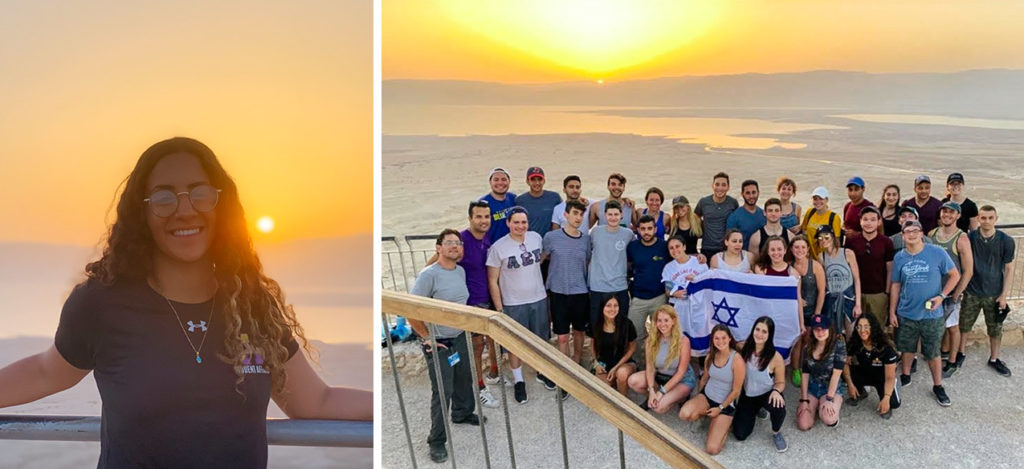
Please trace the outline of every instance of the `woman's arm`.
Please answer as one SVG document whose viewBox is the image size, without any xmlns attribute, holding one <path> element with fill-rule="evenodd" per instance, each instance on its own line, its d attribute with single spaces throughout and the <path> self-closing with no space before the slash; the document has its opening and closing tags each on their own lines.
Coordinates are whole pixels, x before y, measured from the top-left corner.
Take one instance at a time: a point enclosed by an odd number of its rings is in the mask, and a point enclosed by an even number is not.
<svg viewBox="0 0 1024 469">
<path fill-rule="evenodd" d="M 634 341 L 630 341 L 624 354 L 622 358 L 616 364 L 614 368 L 617 368 L 626 363 L 630 360 L 635 352 L 636 348 L 636 340 L 632 340 Z"/>
<path fill-rule="evenodd" d="M 816 287 L 818 291 L 815 307 L 814 314 L 821 314 L 822 309 L 825 301 L 826 291 L 826 280 L 824 270 L 820 262 L 814 262 L 814 272 Z"/>
<path fill-rule="evenodd" d="M 746 363 L 737 351 L 732 364 L 733 380 L 732 390 L 722 403 L 721 402 L 722 407 L 727 407 L 736 402 L 741 392 L 745 377 L 746 369 Z M 756 359 L 756 357 L 751 358 Z"/>
<path fill-rule="evenodd" d="M 295 353 L 285 364 L 287 378 L 282 392 L 273 396 L 275 402 L 290 419 L 328 419 L 373 421 L 373 391 L 353 388 L 328 386 L 318 374 L 313 370 L 304 354 L 300 352 Z"/>
<path fill-rule="evenodd" d="M 91 371 L 79 369 L 69 364 L 52 344 L 48 349 L 43 352 L 27 357 L 0 369 L 0 408 L 28 403 L 70 388 L 82 380 Z"/>
<path fill-rule="evenodd" d="M 854 319 L 860 316 L 862 308 L 861 301 L 861 284 L 859 272 L 859 269 L 856 258 L 852 250 L 844 248 L 845 257 L 851 269 L 855 291 L 855 305 L 853 311 L 853 315 Z"/>
<path fill-rule="evenodd" d="M 600 366 L 600 361 L 596 358 L 599 357 L 597 350 L 597 339 L 592 337 L 590 342 L 591 344 L 591 355 L 594 359 L 595 370 L 599 372 L 605 373 L 608 371 L 606 363 L 604 367 Z"/>
</svg>

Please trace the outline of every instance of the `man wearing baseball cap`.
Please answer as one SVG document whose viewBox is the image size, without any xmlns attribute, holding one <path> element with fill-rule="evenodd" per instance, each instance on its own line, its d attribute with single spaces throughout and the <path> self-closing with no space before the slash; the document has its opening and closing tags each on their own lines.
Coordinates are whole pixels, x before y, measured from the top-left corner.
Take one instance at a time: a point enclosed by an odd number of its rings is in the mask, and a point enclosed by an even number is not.
<svg viewBox="0 0 1024 469">
<path fill-rule="evenodd" d="M 555 207 L 563 201 L 555 191 L 544 190 L 545 176 L 544 170 L 536 165 L 528 169 L 526 173 L 526 181 L 530 189 L 528 192 L 519 195 L 516 199 L 516 205 L 526 208 L 529 214 L 529 230 L 537 233 L 543 237 L 551 228 L 551 221 Z"/>
<path fill-rule="evenodd" d="M 945 202 L 940 209 L 939 227 L 930 232 L 927 236 L 933 240 L 935 245 L 945 250 L 961 273 L 961 277 L 953 293 L 944 302 L 943 306 L 946 319 L 945 323 L 946 331 L 942 345 L 943 371 L 943 378 L 947 378 L 957 371 L 956 362 L 956 355 L 950 356 L 951 349 L 958 349 L 960 340 L 959 323 L 962 296 L 973 275 L 973 256 L 968 236 L 955 225 L 960 215 L 961 207 L 956 202 Z"/>
<path fill-rule="evenodd" d="M 509 191 L 510 178 L 508 173 L 504 168 L 496 167 L 489 172 L 488 178 L 490 187 L 490 192 L 479 199 L 488 202 L 491 215 L 491 224 L 488 233 L 489 242 L 493 243 L 510 232 L 506 220 L 509 210 L 516 205 L 516 195 Z"/>
<path fill-rule="evenodd" d="M 912 220 L 919 221 L 918 213 L 916 209 L 908 206 L 904 206 L 899 209 L 897 216 L 901 228 L 907 221 Z M 898 252 L 904 249 L 905 245 L 902 232 L 901 233 L 897 233 L 890 237 L 894 247 L 894 251 Z M 927 244 L 933 244 L 932 240 L 925 236 L 922 241 Z"/>
<path fill-rule="evenodd" d="M 914 186 L 915 196 L 907 199 L 903 202 L 902 206 L 915 208 L 917 212 L 919 221 L 923 227 L 925 234 L 934 229 L 938 224 L 938 219 L 941 202 L 930 194 L 931 188 L 931 183 L 930 178 L 926 175 L 919 175 L 914 182 Z"/>
<path fill-rule="evenodd" d="M 975 202 L 968 198 L 964 193 L 964 176 L 958 172 L 954 172 L 947 177 L 946 188 L 946 195 L 940 202 L 952 201 L 959 204 L 961 208 L 961 215 L 957 221 L 957 227 L 965 233 L 977 228 L 979 224 L 978 218 L 979 212 L 978 207 Z"/>
<path fill-rule="evenodd" d="M 902 354 L 901 385 L 910 385 L 912 363 L 919 343 L 933 379 L 933 392 L 940 406 L 950 406 L 950 400 L 943 387 L 940 354 L 940 345 L 944 330 L 943 301 L 952 295 L 960 279 L 960 274 L 950 256 L 940 247 L 923 243 L 924 235 L 921 224 L 915 220 L 909 220 L 902 227 L 906 248 L 895 255 L 891 277 L 892 298 L 889 309 L 889 323 L 899 329 L 896 335 L 897 349 Z"/>
<path fill-rule="evenodd" d="M 846 187 L 849 200 L 844 206 L 843 212 L 844 216 L 843 226 L 844 234 L 848 238 L 861 232 L 860 220 L 860 216 L 864 207 L 875 205 L 864 197 L 865 187 L 865 181 L 860 176 L 853 176 L 847 182 Z"/>
</svg>

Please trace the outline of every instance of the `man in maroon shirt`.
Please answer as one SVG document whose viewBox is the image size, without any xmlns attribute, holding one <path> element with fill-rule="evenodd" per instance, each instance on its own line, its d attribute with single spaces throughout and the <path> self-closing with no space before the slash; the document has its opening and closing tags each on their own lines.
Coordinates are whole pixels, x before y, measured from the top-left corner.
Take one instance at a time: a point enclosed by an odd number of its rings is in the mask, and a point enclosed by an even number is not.
<svg viewBox="0 0 1024 469">
<path fill-rule="evenodd" d="M 847 241 L 853 236 L 861 233 L 861 228 L 860 219 L 863 208 L 869 206 L 875 206 L 872 202 L 864 198 L 865 186 L 864 180 L 858 176 L 854 176 L 848 180 L 846 186 L 849 200 L 844 206 L 844 219 L 843 228 Z"/>
<path fill-rule="evenodd" d="M 863 208 L 860 212 L 859 224 L 862 230 L 861 234 L 847 238 L 846 247 L 854 252 L 857 262 L 860 277 L 863 311 L 871 314 L 879 320 L 879 324 L 886 324 L 888 317 L 888 295 L 891 284 L 891 274 L 895 252 L 892 241 L 879 231 L 881 223 L 881 212 L 872 205 Z"/>
<path fill-rule="evenodd" d="M 902 206 L 915 208 L 918 214 L 919 220 L 923 228 L 923 233 L 929 233 L 938 226 L 938 218 L 942 203 L 937 199 L 930 195 L 931 185 L 930 178 L 926 175 L 920 175 L 915 180 L 914 186 L 915 196 L 907 199 L 902 203 Z"/>
</svg>

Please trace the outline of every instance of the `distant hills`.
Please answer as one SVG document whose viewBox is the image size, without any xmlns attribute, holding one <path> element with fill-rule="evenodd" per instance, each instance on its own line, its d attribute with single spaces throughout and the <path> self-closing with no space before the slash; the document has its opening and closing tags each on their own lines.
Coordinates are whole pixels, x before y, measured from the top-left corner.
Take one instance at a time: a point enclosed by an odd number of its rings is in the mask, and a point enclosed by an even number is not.
<svg viewBox="0 0 1024 469">
<path fill-rule="evenodd" d="M 832 109 L 838 112 L 928 114 L 997 119 L 1024 119 L 1024 70 L 993 69 L 945 73 L 891 73 L 879 74 L 843 71 L 819 71 L 792 73 L 671 77 L 600 84 L 592 82 L 567 82 L 548 84 L 508 84 L 484 82 L 439 80 L 384 80 L 382 89 L 384 106 L 442 104 L 475 105 L 557 105 L 737 108 L 793 108 Z"/>
</svg>

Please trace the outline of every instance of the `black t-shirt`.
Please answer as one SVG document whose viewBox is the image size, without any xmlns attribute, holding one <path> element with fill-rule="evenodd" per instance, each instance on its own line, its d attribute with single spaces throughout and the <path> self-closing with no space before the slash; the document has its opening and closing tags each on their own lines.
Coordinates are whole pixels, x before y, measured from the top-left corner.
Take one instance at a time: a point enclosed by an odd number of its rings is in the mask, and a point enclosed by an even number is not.
<svg viewBox="0 0 1024 469">
<path fill-rule="evenodd" d="M 631 321 L 628 320 L 619 322 L 624 329 L 618 332 L 618 340 L 616 340 L 616 334 L 604 332 L 600 324 L 593 328 L 597 333 L 596 342 L 597 360 L 606 364 L 605 368 L 609 369 L 617 364 L 622 358 L 628 348 L 630 342 L 635 341 L 637 337 L 637 333 L 635 328 Z M 621 332 L 625 332 L 624 336 Z"/>
<path fill-rule="evenodd" d="M 90 279 L 74 289 L 65 303 L 55 338 L 55 346 L 63 358 L 78 369 L 92 369 L 102 400 L 102 412 L 100 468 L 143 467 L 234 467 L 261 468 L 267 465 L 266 414 L 270 396 L 270 375 L 260 366 L 263 360 L 259 350 L 254 350 L 249 365 L 243 367 L 243 382 L 236 386 L 237 376 L 232 366 L 220 360 L 217 355 L 225 353 L 224 338 L 226 321 L 220 299 L 210 321 L 212 301 L 198 304 L 173 303 L 196 348 L 203 340 L 203 320 L 208 328 L 199 363 L 167 301 L 144 282 L 120 282 L 110 287 Z M 289 335 L 285 342 L 290 358 L 298 349 L 298 343 Z"/>
<path fill-rule="evenodd" d="M 868 350 L 859 343 L 851 347 L 850 354 L 853 358 L 851 367 L 859 369 L 862 373 L 869 374 L 876 374 L 884 379 L 884 369 L 885 365 L 896 364 L 899 360 L 899 356 L 895 350 L 889 345 L 885 345 Z"/>
</svg>

